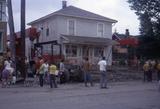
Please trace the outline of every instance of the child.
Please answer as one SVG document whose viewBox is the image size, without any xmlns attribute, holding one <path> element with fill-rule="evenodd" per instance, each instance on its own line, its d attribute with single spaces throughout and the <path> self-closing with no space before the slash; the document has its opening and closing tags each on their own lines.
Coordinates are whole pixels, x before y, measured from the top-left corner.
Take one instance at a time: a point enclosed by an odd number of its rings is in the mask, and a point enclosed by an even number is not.
<svg viewBox="0 0 160 109">
<path fill-rule="evenodd" d="M 56 74 L 57 68 L 55 64 L 53 62 L 51 65 L 50 63 L 49 69 L 50 83 L 50 88 L 53 88 L 53 84 L 54 82 L 54 87 L 57 88 Z"/>
</svg>

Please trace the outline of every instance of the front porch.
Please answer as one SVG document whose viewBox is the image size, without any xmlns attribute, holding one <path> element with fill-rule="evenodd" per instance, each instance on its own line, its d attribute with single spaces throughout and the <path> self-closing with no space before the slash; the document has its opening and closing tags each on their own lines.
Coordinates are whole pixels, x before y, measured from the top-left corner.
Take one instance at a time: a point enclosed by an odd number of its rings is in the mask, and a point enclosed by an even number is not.
<svg viewBox="0 0 160 109">
<path fill-rule="evenodd" d="M 92 65 L 97 65 L 98 61 L 100 60 L 102 56 L 105 56 L 107 61 L 110 66 L 112 62 L 112 44 L 113 46 L 116 42 L 110 39 L 106 38 L 95 37 L 79 36 L 72 36 L 64 35 L 61 37 L 63 44 L 63 53 L 67 62 L 73 64 L 77 64 L 81 65 L 83 60 L 83 59 L 87 57 Z"/>
</svg>

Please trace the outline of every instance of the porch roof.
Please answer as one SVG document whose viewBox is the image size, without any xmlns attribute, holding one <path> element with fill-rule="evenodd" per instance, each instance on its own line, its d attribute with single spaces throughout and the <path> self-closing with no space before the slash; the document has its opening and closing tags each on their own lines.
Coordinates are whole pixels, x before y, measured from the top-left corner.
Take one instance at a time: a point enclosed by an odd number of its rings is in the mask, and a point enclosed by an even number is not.
<svg viewBox="0 0 160 109">
<path fill-rule="evenodd" d="M 76 36 L 66 35 L 62 35 L 63 43 L 77 44 L 92 45 L 96 45 L 105 46 L 114 45 L 118 44 L 118 42 L 108 38 L 99 37 L 95 37 L 83 36 Z"/>
</svg>

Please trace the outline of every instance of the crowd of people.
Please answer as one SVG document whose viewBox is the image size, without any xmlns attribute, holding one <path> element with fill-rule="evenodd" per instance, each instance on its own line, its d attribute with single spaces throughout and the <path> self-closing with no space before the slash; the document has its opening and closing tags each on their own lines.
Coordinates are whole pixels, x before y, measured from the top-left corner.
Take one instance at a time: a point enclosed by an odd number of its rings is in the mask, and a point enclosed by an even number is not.
<svg viewBox="0 0 160 109">
<path fill-rule="evenodd" d="M 49 63 L 48 61 L 41 58 L 40 58 L 36 65 L 36 75 L 40 76 L 39 77 L 39 83 L 41 87 L 43 87 L 44 81 L 46 77 L 48 78 L 50 86 L 50 88 L 53 88 L 53 84 L 55 89 L 56 88 L 58 87 L 57 84 L 57 80 L 56 80 L 60 75 L 60 83 L 63 83 L 64 78 L 64 74 L 66 70 L 64 63 L 64 60 L 62 59 L 58 67 L 56 63 L 52 62 Z M 84 58 L 83 63 L 82 61 L 82 66 L 81 66 L 84 76 L 84 83 L 85 87 L 88 87 L 88 83 L 90 83 L 90 86 L 94 87 L 93 86 L 93 82 L 91 73 L 92 65 L 89 61 L 88 58 Z M 100 79 L 100 88 L 108 88 L 107 85 L 107 73 L 106 71 L 107 63 L 105 59 L 105 57 L 103 57 L 102 60 L 99 61 L 97 65 L 99 66 L 100 76 L 101 74 Z"/>
<path fill-rule="evenodd" d="M 144 63 L 143 67 L 144 75 L 144 83 L 146 81 L 151 82 L 152 81 L 152 77 L 153 75 L 152 74 L 156 72 L 157 74 L 157 80 L 160 81 L 160 61 L 159 60 L 157 61 L 152 60 L 148 60 Z"/>
<path fill-rule="evenodd" d="M 36 60 L 28 61 L 26 58 L 25 63 L 25 68 L 28 69 L 30 66 L 30 71 L 29 70 L 26 70 L 27 72 L 26 78 L 30 77 L 37 78 L 38 78 L 39 83 L 40 87 L 43 87 L 44 83 L 48 83 L 50 86 L 50 88 L 56 88 L 58 87 L 57 82 L 57 78 L 61 79 L 60 80 L 60 83 L 63 83 L 65 77 L 64 74 L 66 70 L 63 58 L 58 65 L 56 62 L 50 62 L 43 58 L 40 57 Z M 2 87 L 6 87 L 9 84 L 15 84 L 16 82 L 16 75 L 14 69 L 13 63 L 10 57 L 8 57 L 4 62 L 4 67 L 1 73 L 2 77 Z M 89 58 L 84 58 L 81 68 L 84 75 L 84 84 L 87 88 L 88 87 L 88 83 L 90 83 L 90 86 L 93 86 L 93 84 L 91 72 L 92 66 L 88 59 Z M 107 76 L 106 69 L 107 63 L 105 59 L 105 57 L 103 57 L 101 61 L 99 61 L 97 65 L 99 65 L 100 75 L 101 73 L 100 82 L 100 87 L 103 88 L 107 88 L 107 81 L 106 74 Z M 18 72 L 19 70 L 19 66 L 17 66 Z M 31 73 L 28 72 L 30 72 L 31 70 Z"/>
<path fill-rule="evenodd" d="M 38 80 L 40 87 L 43 87 L 44 83 L 46 83 L 50 85 L 50 88 L 57 88 L 58 86 L 57 81 L 58 77 L 60 79 L 60 83 L 63 83 L 65 77 L 64 75 L 66 71 L 66 69 L 63 58 L 58 64 L 54 62 L 50 62 L 46 59 L 42 58 L 38 58 L 38 59 L 34 61 L 35 60 L 30 61 L 30 62 L 26 59 L 25 63 L 26 67 L 25 67 L 27 70 L 30 65 L 30 67 L 31 73 L 27 73 L 27 74 L 26 78 L 31 76 L 34 78 L 38 78 Z M 9 84 L 15 84 L 16 82 L 16 76 L 14 68 L 14 64 L 12 61 L 10 57 L 9 57 L 4 60 L 4 67 L 1 73 L 2 81 L 2 87 L 6 87 Z M 149 60 L 145 62 L 143 66 L 144 76 L 144 81 L 148 81 L 148 82 L 152 81 L 152 74 L 155 72 L 157 72 L 157 80 L 160 81 L 160 61 L 153 61 Z M 84 86 L 86 87 L 90 86 L 92 87 L 94 86 L 93 82 L 92 73 L 92 64 L 90 63 L 88 58 L 84 58 L 81 68 L 84 75 Z M 107 62 L 104 56 L 102 58 L 97 64 L 98 67 L 99 65 L 100 83 L 100 88 L 108 88 L 107 85 Z M 28 70 L 26 71 L 29 72 Z"/>
</svg>

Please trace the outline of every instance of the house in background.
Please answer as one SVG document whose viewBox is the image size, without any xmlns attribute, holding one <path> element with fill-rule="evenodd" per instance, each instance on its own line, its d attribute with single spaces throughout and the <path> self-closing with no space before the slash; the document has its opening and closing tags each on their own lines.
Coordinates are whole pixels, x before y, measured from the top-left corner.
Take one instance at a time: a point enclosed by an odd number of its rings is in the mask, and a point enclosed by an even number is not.
<svg viewBox="0 0 160 109">
<path fill-rule="evenodd" d="M 32 26 L 30 27 L 36 28 L 39 32 L 40 30 L 40 35 L 37 40 L 33 41 L 35 43 L 55 42 L 61 45 L 62 53 L 64 56 L 66 61 L 70 62 L 68 63 L 80 64 L 85 57 L 89 58 L 89 61 L 93 63 L 93 64 L 97 64 L 97 61 L 103 56 L 105 56 L 110 64 L 112 63 L 112 44 L 116 43 L 112 39 L 112 24 L 117 22 L 118 21 L 99 15 L 95 14 L 91 12 L 72 6 L 67 6 L 67 2 L 63 0 L 62 5 L 62 9 L 59 10 L 43 17 L 29 23 L 28 24 Z M 51 45 L 41 45 L 41 48 L 43 48 L 43 54 L 46 54 L 51 55 L 53 50 L 53 54 L 56 55 L 59 51 L 60 50 L 55 47 L 51 47 Z"/>
<path fill-rule="evenodd" d="M 113 56 L 114 60 L 112 61 L 122 61 L 122 60 L 126 63 L 130 64 L 133 63 L 128 61 L 130 61 L 137 60 L 136 53 L 136 49 L 138 45 L 138 38 L 139 37 L 135 36 L 129 34 L 129 29 L 126 29 L 126 30 L 125 34 L 120 34 L 116 32 L 114 34 L 113 32 L 112 39 L 118 42 L 119 44 L 114 46 L 113 49 Z"/>
<path fill-rule="evenodd" d="M 6 48 L 4 42 L 6 42 L 7 27 L 6 14 L 6 0 L 0 0 L 0 55 L 2 56 L 4 52 L 5 54 L 6 49 L 4 48 Z"/>
</svg>

